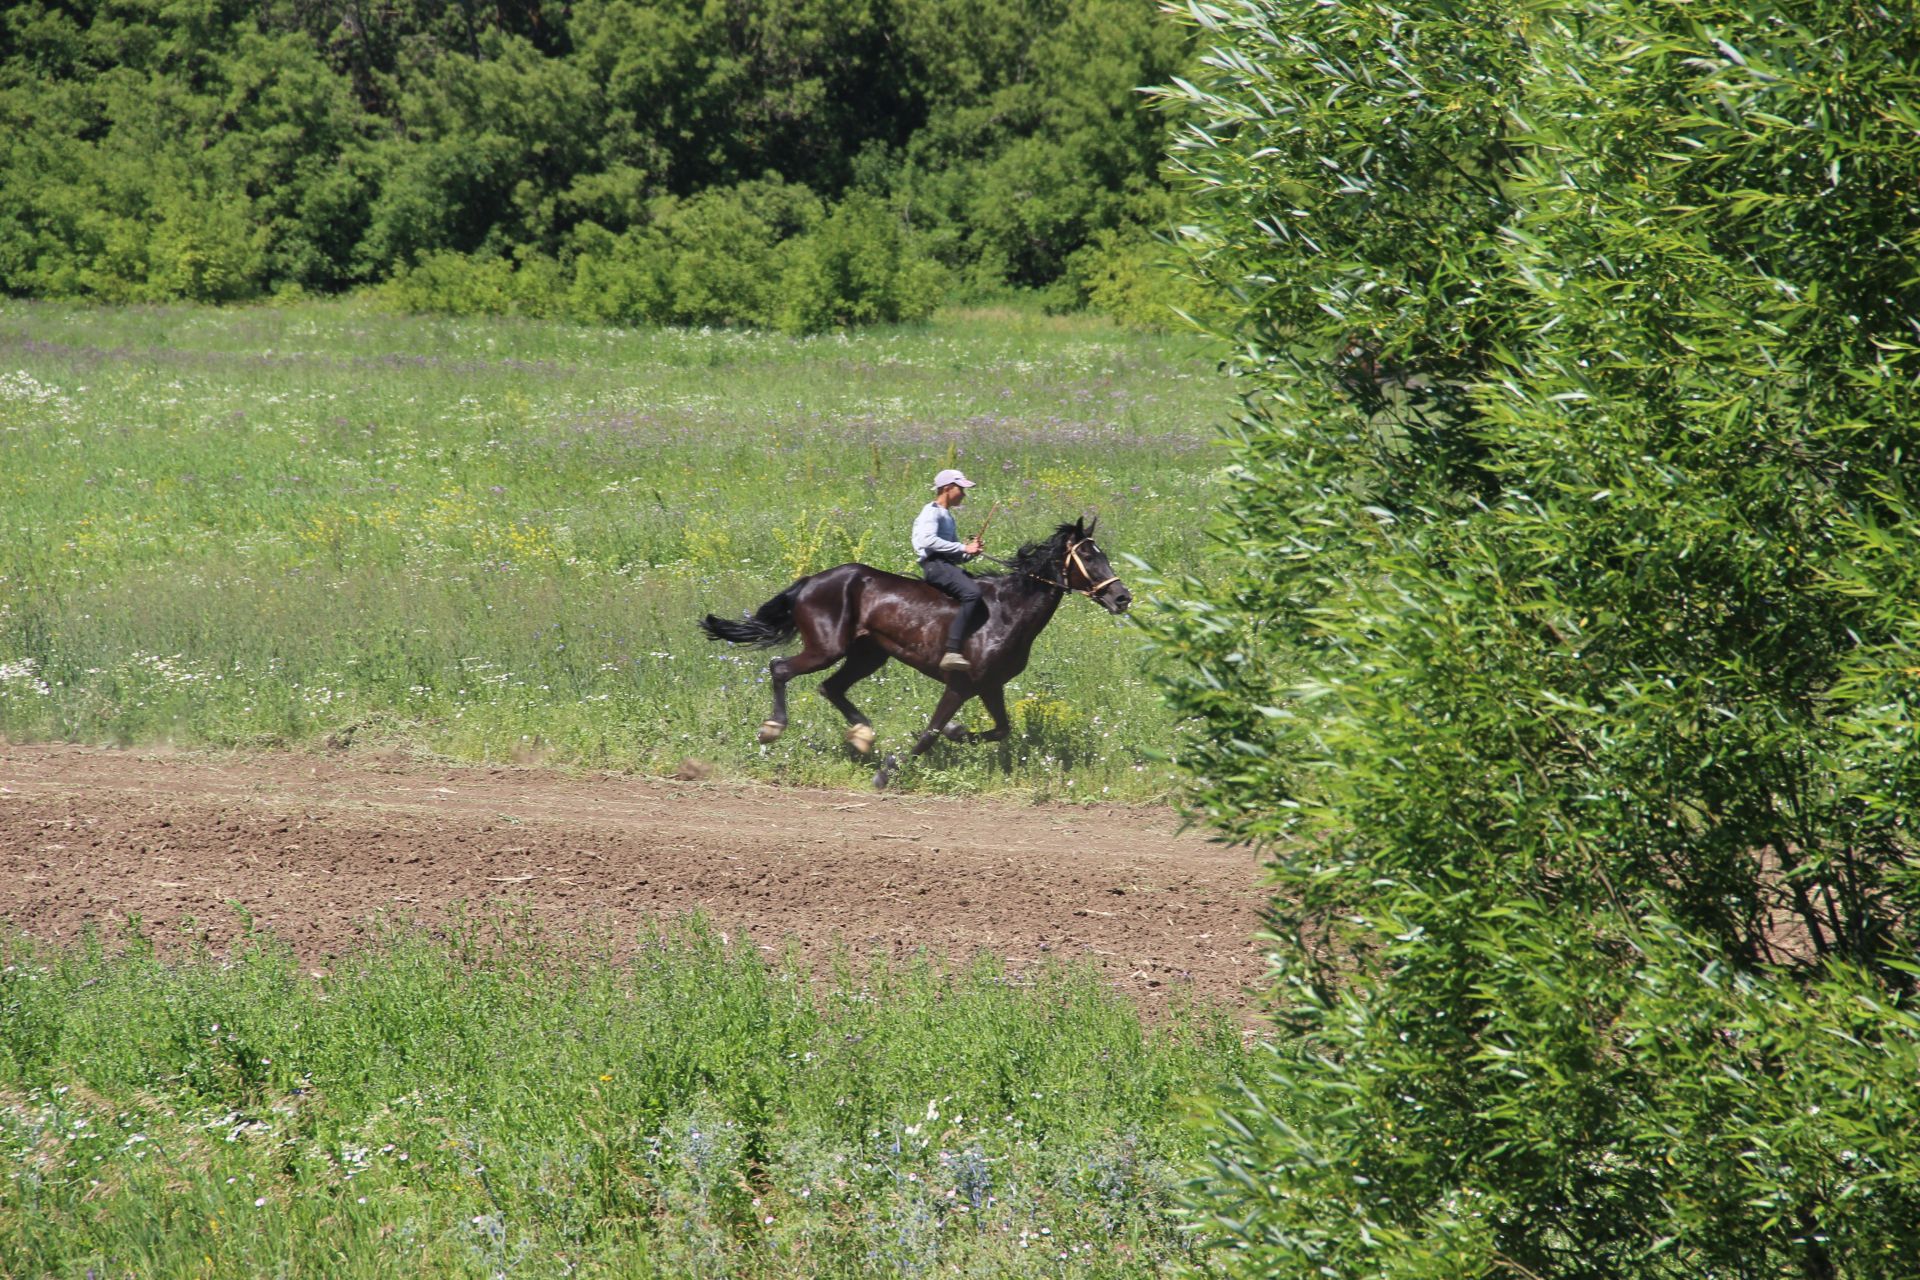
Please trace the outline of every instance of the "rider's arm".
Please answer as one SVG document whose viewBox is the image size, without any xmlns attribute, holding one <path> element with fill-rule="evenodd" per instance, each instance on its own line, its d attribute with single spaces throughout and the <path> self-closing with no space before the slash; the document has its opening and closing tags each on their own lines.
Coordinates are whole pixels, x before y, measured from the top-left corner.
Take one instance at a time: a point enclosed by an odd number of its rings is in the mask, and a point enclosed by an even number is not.
<svg viewBox="0 0 1920 1280">
<path fill-rule="evenodd" d="M 965 555 L 966 551 L 963 544 L 941 537 L 938 532 L 938 516 L 935 508 L 930 505 L 922 511 L 915 521 L 912 532 L 912 543 L 916 556 L 923 558 L 932 552 L 942 555 Z"/>
</svg>

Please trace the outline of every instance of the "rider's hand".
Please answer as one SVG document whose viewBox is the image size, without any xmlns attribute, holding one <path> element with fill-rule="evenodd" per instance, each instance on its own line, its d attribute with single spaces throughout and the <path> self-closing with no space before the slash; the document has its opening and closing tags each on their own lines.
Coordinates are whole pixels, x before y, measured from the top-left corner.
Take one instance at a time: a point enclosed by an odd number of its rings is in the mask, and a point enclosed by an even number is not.
<svg viewBox="0 0 1920 1280">
<path fill-rule="evenodd" d="M 967 555 L 977 555 L 981 553 L 982 547 L 981 539 L 977 536 L 964 543 L 964 550 Z"/>
</svg>

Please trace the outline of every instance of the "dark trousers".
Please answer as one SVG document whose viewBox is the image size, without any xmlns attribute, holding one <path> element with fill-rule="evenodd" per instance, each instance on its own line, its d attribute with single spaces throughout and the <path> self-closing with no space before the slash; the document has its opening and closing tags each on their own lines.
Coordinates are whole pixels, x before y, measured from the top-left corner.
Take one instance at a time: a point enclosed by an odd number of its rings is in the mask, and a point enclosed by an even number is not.
<svg viewBox="0 0 1920 1280">
<path fill-rule="evenodd" d="M 962 652 L 967 637 L 985 621 L 988 613 L 979 584 L 958 566 L 945 560 L 929 559 L 920 563 L 925 579 L 962 604 L 948 630 L 945 647 L 948 652 Z"/>
</svg>

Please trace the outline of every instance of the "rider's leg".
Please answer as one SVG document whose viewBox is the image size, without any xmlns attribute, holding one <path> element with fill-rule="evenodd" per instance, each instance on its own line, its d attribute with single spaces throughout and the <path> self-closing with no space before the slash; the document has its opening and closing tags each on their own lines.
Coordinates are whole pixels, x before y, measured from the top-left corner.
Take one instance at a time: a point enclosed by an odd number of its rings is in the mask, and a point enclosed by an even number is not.
<svg viewBox="0 0 1920 1280">
<path fill-rule="evenodd" d="M 979 584 L 956 565 L 943 561 L 931 560 L 925 563 L 923 571 L 927 580 L 958 601 L 960 605 L 949 625 L 945 641 L 945 654 L 954 655 L 962 654 L 968 636 L 985 620 L 987 613 Z M 943 662 L 943 666 L 954 665 Z"/>
</svg>

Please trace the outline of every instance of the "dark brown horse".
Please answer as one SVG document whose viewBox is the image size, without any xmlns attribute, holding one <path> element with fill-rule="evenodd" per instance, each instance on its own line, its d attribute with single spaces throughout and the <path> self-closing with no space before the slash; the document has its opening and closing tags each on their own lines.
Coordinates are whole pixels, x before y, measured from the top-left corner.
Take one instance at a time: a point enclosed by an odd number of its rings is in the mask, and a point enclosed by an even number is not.
<svg viewBox="0 0 1920 1280">
<path fill-rule="evenodd" d="M 790 679 L 843 663 L 820 687 L 820 693 L 848 720 L 847 743 L 861 755 L 871 750 L 875 736 L 870 720 L 847 698 L 848 690 L 894 657 L 946 686 L 911 754 L 923 754 L 943 734 L 956 741 L 1000 741 L 1011 734 L 1003 688 L 1025 669 L 1033 643 L 1069 590 L 1087 595 L 1116 616 L 1128 610 L 1133 598 L 1093 539 L 1093 525 L 1080 521 L 1060 525 L 1050 540 L 1023 545 L 1005 572 L 980 577 L 989 619 L 971 635 L 965 650 L 970 672 L 942 672 L 939 666 L 947 627 L 957 603 L 931 584 L 857 563 L 845 564 L 798 580 L 743 621 L 728 621 L 710 614 L 699 624 L 710 638 L 767 648 L 799 635 L 804 643 L 800 653 L 770 662 L 774 712 L 759 730 L 759 742 L 775 742 L 787 725 L 785 686 Z M 993 729 L 976 736 L 959 729 L 953 718 L 965 702 L 977 695 L 993 720 Z M 890 755 L 876 775 L 875 786 L 885 787 L 899 761 Z"/>
</svg>

